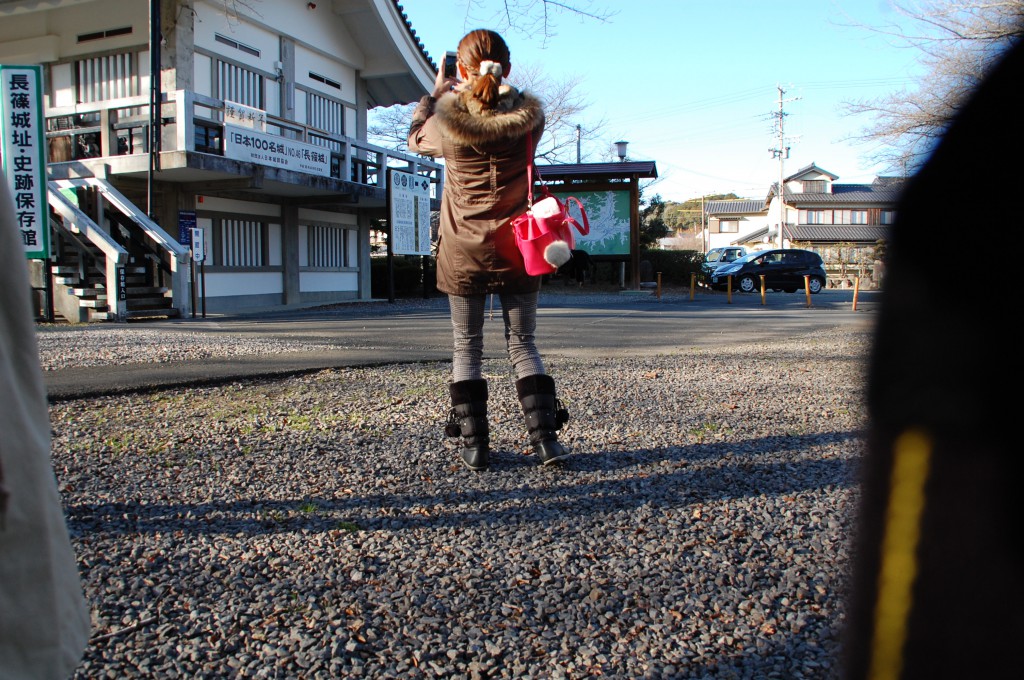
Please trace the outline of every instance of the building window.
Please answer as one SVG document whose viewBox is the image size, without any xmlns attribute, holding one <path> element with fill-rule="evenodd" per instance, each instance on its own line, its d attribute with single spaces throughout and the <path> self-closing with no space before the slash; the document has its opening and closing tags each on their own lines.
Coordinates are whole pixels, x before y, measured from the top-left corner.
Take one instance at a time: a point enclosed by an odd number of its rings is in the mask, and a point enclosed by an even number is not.
<svg viewBox="0 0 1024 680">
<path fill-rule="evenodd" d="M 825 220 L 826 218 L 826 211 L 822 210 L 800 210 L 801 224 L 826 224 Z"/>
<path fill-rule="evenodd" d="M 344 134 L 344 108 L 341 103 L 313 92 L 307 92 L 307 118 L 306 123 L 310 126 L 334 135 L 340 136 Z M 310 141 L 318 143 L 315 138 Z"/>
<path fill-rule="evenodd" d="M 336 269 L 348 266 L 348 230 L 340 227 L 319 225 L 309 225 L 308 230 L 308 262 L 310 267 L 332 268 Z"/>
<path fill-rule="evenodd" d="M 131 34 L 133 30 L 131 26 L 118 28 L 78 35 L 77 40 L 78 43 L 88 42 L 118 36 Z"/>
<path fill-rule="evenodd" d="M 263 76 L 256 72 L 228 62 L 216 60 L 216 97 L 259 109 L 265 109 L 264 102 L 264 83 Z"/>
<path fill-rule="evenodd" d="M 880 223 L 883 225 L 890 225 L 894 223 L 895 217 L 895 211 L 889 210 L 882 210 L 880 213 Z"/>
<path fill-rule="evenodd" d="M 264 267 L 268 259 L 267 246 L 268 240 L 267 225 L 257 221 L 229 219 L 223 219 L 214 231 L 214 265 L 229 267 Z"/>
<path fill-rule="evenodd" d="M 226 45 L 245 53 L 253 56 L 260 57 L 262 52 L 256 48 L 237 41 L 215 32 L 215 41 L 222 44 Z"/>
<path fill-rule="evenodd" d="M 859 225 L 864 225 L 868 224 L 868 212 L 865 210 L 852 210 L 850 216 L 850 224 Z"/>
<path fill-rule="evenodd" d="M 324 84 L 339 91 L 342 89 L 340 83 L 320 74 L 311 71 L 307 73 L 311 79 Z"/>
<path fill-rule="evenodd" d="M 719 229 L 720 233 L 738 233 L 739 227 L 739 219 L 731 219 L 729 220 L 719 220 Z"/>
<path fill-rule="evenodd" d="M 802 183 L 802 189 L 803 193 L 826 193 L 826 180 L 804 180 Z"/>
<path fill-rule="evenodd" d="M 77 103 L 87 103 L 136 96 L 140 94 L 140 78 L 138 66 L 138 53 L 130 52 L 79 60 L 75 64 L 75 80 Z"/>
</svg>

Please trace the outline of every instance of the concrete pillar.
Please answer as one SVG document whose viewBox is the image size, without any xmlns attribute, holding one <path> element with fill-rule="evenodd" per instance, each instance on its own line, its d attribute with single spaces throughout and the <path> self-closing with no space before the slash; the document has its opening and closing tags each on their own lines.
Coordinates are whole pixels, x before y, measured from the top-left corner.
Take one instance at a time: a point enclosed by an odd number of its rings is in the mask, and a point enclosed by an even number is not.
<svg viewBox="0 0 1024 680">
<path fill-rule="evenodd" d="M 193 82 L 195 41 L 194 33 L 195 15 L 191 8 L 179 0 L 161 0 L 161 31 L 166 43 L 161 47 L 162 91 L 166 93 L 178 90 L 194 90 Z"/>
<path fill-rule="evenodd" d="M 280 39 L 280 61 L 282 66 L 279 73 L 280 93 L 280 105 L 281 117 L 290 120 L 295 120 L 295 43 L 293 39 L 283 36 Z M 289 136 L 296 136 L 290 132 Z"/>
<path fill-rule="evenodd" d="M 372 300 L 372 281 L 370 255 L 370 242 L 371 218 L 364 210 L 357 215 L 359 252 L 358 257 L 359 275 L 358 300 Z"/>
<path fill-rule="evenodd" d="M 282 207 L 282 264 L 283 304 L 297 304 L 301 302 L 301 293 L 299 247 L 299 226 L 298 209 L 296 205 L 287 204 Z"/>
</svg>

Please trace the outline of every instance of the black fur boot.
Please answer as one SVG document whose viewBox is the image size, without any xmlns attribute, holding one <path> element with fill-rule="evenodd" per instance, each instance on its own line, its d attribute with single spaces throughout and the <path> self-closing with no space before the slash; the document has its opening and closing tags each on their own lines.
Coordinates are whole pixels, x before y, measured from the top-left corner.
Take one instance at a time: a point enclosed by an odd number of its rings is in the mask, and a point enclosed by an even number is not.
<svg viewBox="0 0 1024 680">
<path fill-rule="evenodd" d="M 568 413 L 556 397 L 554 380 L 549 376 L 541 374 L 524 377 L 516 381 L 517 394 L 523 409 L 531 445 L 543 464 L 548 465 L 564 458 L 570 454 L 557 440 L 557 432 L 569 419 Z"/>
<path fill-rule="evenodd" d="M 449 387 L 452 403 L 452 407 L 445 430 L 449 437 L 463 437 L 461 455 L 466 465 L 473 470 L 486 470 L 489 465 L 489 427 L 487 417 L 487 406 L 488 392 L 486 379 L 472 379 L 451 383 Z"/>
</svg>

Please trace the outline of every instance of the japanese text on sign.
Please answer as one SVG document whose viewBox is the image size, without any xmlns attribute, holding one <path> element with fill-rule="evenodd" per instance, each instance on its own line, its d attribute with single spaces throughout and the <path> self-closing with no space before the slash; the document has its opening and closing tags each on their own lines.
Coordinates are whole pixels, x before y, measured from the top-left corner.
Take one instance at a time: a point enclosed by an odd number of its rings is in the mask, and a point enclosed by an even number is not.
<svg viewBox="0 0 1024 680">
<path fill-rule="evenodd" d="M 225 124 L 224 155 L 235 160 L 325 176 L 330 176 L 330 155 L 328 149 L 278 136 L 263 133 L 257 130 Z"/>
<path fill-rule="evenodd" d="M 224 122 L 227 124 L 237 125 L 266 132 L 266 112 L 262 110 L 251 107 L 235 102 L 225 101 L 224 114 Z"/>
<path fill-rule="evenodd" d="M 2 155 L 4 175 L 14 201 L 17 223 L 26 257 L 30 259 L 44 259 L 49 257 L 49 231 L 47 222 L 46 169 L 44 155 L 45 143 L 40 86 L 41 82 L 41 66 L 8 66 L 0 65 L 0 131 L 3 141 Z"/>
<path fill-rule="evenodd" d="M 392 250 L 393 254 L 412 255 L 431 255 L 430 220 L 430 179 L 424 176 L 392 169 L 389 173 L 389 210 L 391 226 Z"/>
</svg>

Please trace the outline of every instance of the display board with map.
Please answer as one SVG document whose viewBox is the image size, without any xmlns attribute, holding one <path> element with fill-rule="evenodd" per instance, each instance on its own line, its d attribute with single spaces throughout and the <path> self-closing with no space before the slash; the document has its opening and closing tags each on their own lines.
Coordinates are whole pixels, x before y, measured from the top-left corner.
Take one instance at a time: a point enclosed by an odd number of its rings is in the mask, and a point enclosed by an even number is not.
<svg viewBox="0 0 1024 680">
<path fill-rule="evenodd" d="M 600 191 L 574 191 L 570 192 L 552 191 L 562 201 L 571 196 L 577 198 L 583 205 L 589 221 L 590 231 L 588 235 L 581 235 L 574 231 L 574 235 L 577 249 L 585 250 L 589 255 L 609 255 L 628 256 L 630 252 L 630 190 L 602 190 Z M 577 221 L 581 221 L 577 206 L 571 201 L 568 205 L 570 213 Z"/>
</svg>

